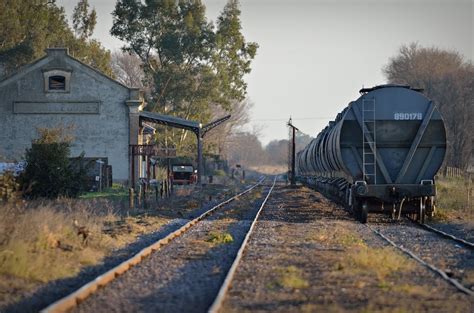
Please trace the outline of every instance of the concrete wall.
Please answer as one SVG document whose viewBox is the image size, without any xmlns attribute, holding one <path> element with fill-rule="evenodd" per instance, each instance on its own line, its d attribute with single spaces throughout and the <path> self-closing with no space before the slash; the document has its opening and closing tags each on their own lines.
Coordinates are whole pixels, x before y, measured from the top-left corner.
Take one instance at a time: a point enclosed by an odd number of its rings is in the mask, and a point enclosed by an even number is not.
<svg viewBox="0 0 474 313">
<path fill-rule="evenodd" d="M 109 163 L 113 168 L 113 177 L 115 181 L 127 181 L 129 177 L 129 107 L 126 102 L 130 97 L 131 90 L 108 78 L 68 56 L 64 49 L 50 49 L 46 57 L 26 67 L 13 76 L 0 82 L 0 155 L 9 160 L 22 160 L 26 148 L 30 147 L 32 139 L 37 138 L 37 127 L 49 128 L 62 125 L 67 126 L 73 125 L 75 139 L 72 146 L 72 156 L 77 156 L 84 152 L 86 157 L 107 157 Z M 70 92 L 45 92 L 44 71 L 59 70 L 70 71 Z"/>
</svg>

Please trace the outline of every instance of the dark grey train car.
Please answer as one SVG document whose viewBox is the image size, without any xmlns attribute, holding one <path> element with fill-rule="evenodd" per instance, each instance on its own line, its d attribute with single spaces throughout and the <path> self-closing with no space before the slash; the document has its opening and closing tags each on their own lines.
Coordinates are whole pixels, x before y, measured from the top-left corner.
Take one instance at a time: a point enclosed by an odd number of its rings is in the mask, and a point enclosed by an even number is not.
<svg viewBox="0 0 474 313">
<path fill-rule="evenodd" d="M 300 180 L 336 197 L 349 206 L 362 222 L 366 222 L 368 212 L 386 212 L 398 217 L 403 213 L 416 214 L 422 222 L 426 214 L 433 214 L 435 192 L 434 177 L 443 162 L 446 150 L 446 134 L 442 117 L 432 101 L 422 94 L 420 90 L 412 89 L 408 86 L 390 85 L 382 85 L 361 90 L 361 97 L 351 103 L 297 156 L 297 172 Z"/>
</svg>

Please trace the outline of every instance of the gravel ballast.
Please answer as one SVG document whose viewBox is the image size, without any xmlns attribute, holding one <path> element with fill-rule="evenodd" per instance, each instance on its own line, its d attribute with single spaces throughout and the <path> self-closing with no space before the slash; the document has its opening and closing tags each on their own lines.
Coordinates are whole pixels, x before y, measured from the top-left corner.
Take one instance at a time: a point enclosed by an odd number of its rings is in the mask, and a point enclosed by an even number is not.
<svg viewBox="0 0 474 313">
<path fill-rule="evenodd" d="M 472 312 L 472 300 L 430 271 L 396 250 L 391 248 L 368 228 L 364 225 L 357 222 L 345 211 L 316 192 L 306 188 L 293 189 L 280 187 L 275 190 L 258 222 L 224 303 L 222 312 L 406 312 Z M 445 258 L 441 252 L 447 248 L 437 241 L 432 241 L 432 252 L 440 261 Z M 418 227 L 403 227 L 399 230 L 406 233 L 405 242 L 411 241 L 411 236 L 417 236 Z M 472 260 L 467 260 L 463 267 L 472 266 Z M 388 268 L 379 271 L 372 268 L 376 266 Z M 378 264 L 373 262 L 372 258 L 379 258 Z M 397 225 L 390 225 L 395 233 Z M 446 263 L 452 257 L 447 254 Z"/>
<path fill-rule="evenodd" d="M 259 189 L 241 197 L 210 217 L 195 225 L 186 233 L 170 243 L 90 297 L 76 308 L 75 312 L 206 312 L 214 299 L 258 208 L 258 204 L 263 200 Z M 228 234 L 232 236 L 232 242 L 213 242 L 213 238 L 222 234 Z"/>
</svg>

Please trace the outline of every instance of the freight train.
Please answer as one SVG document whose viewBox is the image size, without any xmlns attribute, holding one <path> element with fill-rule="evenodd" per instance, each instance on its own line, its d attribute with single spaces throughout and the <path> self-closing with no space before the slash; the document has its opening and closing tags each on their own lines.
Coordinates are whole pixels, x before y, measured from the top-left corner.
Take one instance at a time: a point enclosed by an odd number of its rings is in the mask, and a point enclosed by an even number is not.
<svg viewBox="0 0 474 313">
<path fill-rule="evenodd" d="M 386 213 L 398 220 L 402 214 L 410 215 L 423 223 L 427 215 L 432 216 L 435 212 L 435 203 L 436 189 L 434 177 L 443 163 L 446 151 L 446 134 L 444 122 L 434 103 L 423 94 L 421 90 L 409 86 L 388 84 L 361 89 L 359 98 L 351 103 L 296 156 L 296 175 L 300 182 L 316 189 L 331 198 L 345 205 L 362 223 L 367 223 L 368 213 Z"/>
</svg>

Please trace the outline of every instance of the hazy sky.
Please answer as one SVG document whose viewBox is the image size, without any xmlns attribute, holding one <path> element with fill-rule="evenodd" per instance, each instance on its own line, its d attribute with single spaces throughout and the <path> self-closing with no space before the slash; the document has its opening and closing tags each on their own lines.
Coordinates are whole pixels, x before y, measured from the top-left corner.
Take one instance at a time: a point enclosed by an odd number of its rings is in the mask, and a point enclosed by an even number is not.
<svg viewBox="0 0 474 313">
<path fill-rule="evenodd" d="M 474 8 L 472 0 L 364 0 L 325 0 L 241 0 L 243 33 L 248 41 L 254 41 L 261 45 L 252 66 L 252 73 L 245 78 L 248 83 L 248 95 L 254 104 L 252 111 L 252 124 L 261 130 L 261 141 L 267 144 L 270 140 L 288 138 L 288 132 L 285 123 L 291 115 L 296 126 L 306 133 L 314 136 L 352 100 L 359 96 L 358 91 L 362 86 L 371 86 L 384 83 L 385 79 L 382 69 L 397 52 L 401 45 L 416 41 L 423 46 L 434 46 L 458 51 L 467 59 L 474 60 L 473 23 Z M 100 40 L 106 48 L 113 50 L 120 48 L 122 43 L 108 34 L 112 24 L 111 14 L 115 5 L 115 0 L 88 0 L 98 13 L 98 21 L 94 37 Z M 204 0 L 208 13 L 208 18 L 214 21 L 225 4 L 226 0 Z M 77 0 L 57 0 L 58 4 L 64 6 L 69 18 Z"/>
</svg>

